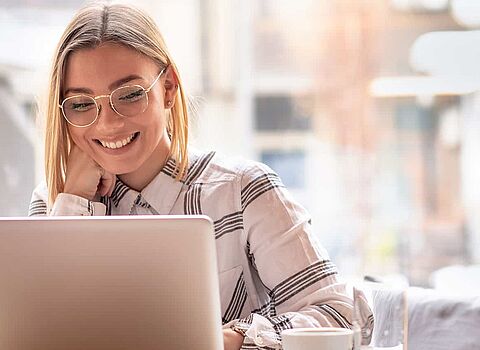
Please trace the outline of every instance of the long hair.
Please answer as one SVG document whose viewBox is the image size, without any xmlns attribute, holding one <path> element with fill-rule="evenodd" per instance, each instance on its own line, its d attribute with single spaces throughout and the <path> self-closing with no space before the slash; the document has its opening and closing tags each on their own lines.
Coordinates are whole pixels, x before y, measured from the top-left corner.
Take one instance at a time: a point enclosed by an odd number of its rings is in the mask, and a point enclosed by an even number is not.
<svg viewBox="0 0 480 350">
<path fill-rule="evenodd" d="M 51 207 L 57 196 L 64 189 L 67 161 L 72 142 L 67 129 L 67 125 L 60 111 L 59 104 L 61 103 L 66 62 L 70 54 L 77 50 L 87 48 L 94 48 L 103 43 L 117 43 L 134 49 L 155 61 L 161 69 L 170 64 L 178 79 L 178 90 L 174 106 L 168 112 L 167 132 L 171 140 L 170 156 L 176 161 L 176 179 L 180 180 L 184 175 L 188 164 L 187 148 L 188 138 L 188 120 L 187 103 L 184 90 L 180 78 L 178 70 L 167 49 L 164 40 L 155 23 L 148 15 L 139 9 L 129 5 L 96 2 L 87 5 L 79 10 L 65 30 L 55 51 L 50 77 L 48 100 L 46 106 L 45 165 L 46 180 L 49 194 L 47 206 Z"/>
</svg>

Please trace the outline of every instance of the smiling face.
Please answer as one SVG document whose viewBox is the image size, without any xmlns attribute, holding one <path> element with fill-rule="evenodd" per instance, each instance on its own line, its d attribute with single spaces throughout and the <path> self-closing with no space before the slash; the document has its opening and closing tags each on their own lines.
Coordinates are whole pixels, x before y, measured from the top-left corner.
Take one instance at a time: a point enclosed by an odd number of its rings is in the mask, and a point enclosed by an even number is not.
<svg viewBox="0 0 480 350">
<path fill-rule="evenodd" d="M 172 78 L 172 71 L 167 69 L 148 93 L 148 107 L 142 112 L 136 115 L 127 117 L 120 116 L 111 108 L 108 98 L 98 98 L 97 102 L 100 108 L 98 119 L 91 126 L 80 128 L 68 124 L 68 129 L 74 143 L 108 172 L 133 176 L 140 180 L 145 177 L 150 179 L 161 169 L 170 149 L 170 142 L 166 132 L 167 118 L 166 113 L 167 101 L 175 101 L 168 86 L 175 85 L 168 80 Z M 63 93 L 64 98 L 81 94 L 92 96 L 107 95 L 120 86 L 139 85 L 147 89 L 154 81 L 161 69 L 153 60 L 130 48 L 121 45 L 107 43 L 92 49 L 83 49 L 73 52 L 68 59 L 66 69 Z"/>
</svg>

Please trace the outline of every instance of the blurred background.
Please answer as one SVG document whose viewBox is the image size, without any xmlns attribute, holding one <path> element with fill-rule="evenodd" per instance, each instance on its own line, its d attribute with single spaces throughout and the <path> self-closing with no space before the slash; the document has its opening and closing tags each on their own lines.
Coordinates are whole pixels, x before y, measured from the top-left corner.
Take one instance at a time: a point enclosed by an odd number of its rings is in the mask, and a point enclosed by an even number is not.
<svg viewBox="0 0 480 350">
<path fill-rule="evenodd" d="M 343 274 L 349 276 L 370 276 L 400 284 L 462 290 L 473 288 L 470 273 L 480 261 L 480 145 L 480 30 L 480 0 L 145 0 L 134 2 L 146 9 L 156 20 L 176 61 L 192 99 L 192 146 L 208 150 L 213 149 L 227 155 L 237 155 L 262 161 L 277 171 L 293 194 L 312 214 L 315 232 Z M 51 56 L 64 28 L 83 1 L 71 0 L 0 0 L 0 216 L 26 216 L 31 191 L 43 176 L 42 121 L 36 117 L 36 104 L 45 92 Z"/>
</svg>

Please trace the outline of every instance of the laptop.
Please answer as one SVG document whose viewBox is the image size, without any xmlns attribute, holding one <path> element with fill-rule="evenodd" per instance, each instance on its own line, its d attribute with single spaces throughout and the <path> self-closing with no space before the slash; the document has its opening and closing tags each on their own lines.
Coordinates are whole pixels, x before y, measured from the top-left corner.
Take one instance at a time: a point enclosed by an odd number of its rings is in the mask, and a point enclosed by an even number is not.
<svg viewBox="0 0 480 350">
<path fill-rule="evenodd" d="M 216 255 L 212 221 L 204 216 L 119 216 L 107 217 L 0 218 L 0 349 L 13 350 L 141 350 L 175 349 L 218 350 L 223 349 Z"/>
</svg>

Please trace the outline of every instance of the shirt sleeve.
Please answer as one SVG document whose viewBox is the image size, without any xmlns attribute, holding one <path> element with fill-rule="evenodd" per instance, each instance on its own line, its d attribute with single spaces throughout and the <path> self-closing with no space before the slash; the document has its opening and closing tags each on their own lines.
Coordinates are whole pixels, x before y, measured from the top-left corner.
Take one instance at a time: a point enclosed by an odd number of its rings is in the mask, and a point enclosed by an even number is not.
<svg viewBox="0 0 480 350">
<path fill-rule="evenodd" d="M 33 191 L 28 212 L 28 216 L 103 216 L 106 212 L 106 207 L 103 203 L 89 200 L 82 197 L 71 194 L 64 193 L 60 193 L 57 197 L 50 211 L 48 213 L 47 204 L 48 191 L 45 183 L 42 183 Z"/>
<path fill-rule="evenodd" d="M 64 193 L 60 193 L 54 203 L 51 211 L 49 215 L 52 216 L 105 216 L 106 208 L 104 204 L 99 202 L 95 202 L 76 195 Z"/>
<path fill-rule="evenodd" d="M 33 191 L 28 209 L 28 216 L 47 216 L 47 201 L 48 193 L 47 188 L 45 182 L 41 182 Z"/>
<path fill-rule="evenodd" d="M 242 349 L 268 348 L 281 349 L 281 331 L 291 328 L 309 327 L 337 327 L 353 329 L 353 301 L 344 284 L 337 280 L 337 267 L 331 262 L 325 249 L 320 245 L 311 229 L 311 220 L 305 209 L 293 200 L 278 176 L 269 167 L 256 163 L 245 171 L 242 177 L 241 203 L 244 215 L 245 243 L 252 267 L 258 275 L 270 299 L 259 311 L 235 322 L 245 329 L 245 340 Z M 363 344 L 369 344 L 373 328 L 373 316 L 364 296 L 360 294 L 357 312 L 361 330 Z"/>
</svg>

